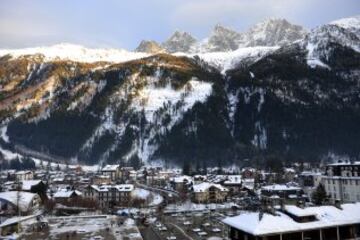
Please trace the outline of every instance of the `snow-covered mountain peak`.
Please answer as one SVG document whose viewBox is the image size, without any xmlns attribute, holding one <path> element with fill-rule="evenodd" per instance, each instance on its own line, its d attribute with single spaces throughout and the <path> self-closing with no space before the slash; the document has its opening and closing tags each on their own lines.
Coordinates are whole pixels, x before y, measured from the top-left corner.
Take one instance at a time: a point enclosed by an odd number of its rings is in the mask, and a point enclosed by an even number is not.
<svg viewBox="0 0 360 240">
<path fill-rule="evenodd" d="M 197 41 L 190 33 L 183 31 L 176 30 L 172 35 L 171 35 L 169 39 L 162 44 L 162 48 L 163 46 L 167 51 L 171 53 L 178 52 L 188 52 L 190 49 Z"/>
<path fill-rule="evenodd" d="M 348 30 L 349 31 L 350 31 L 356 35 L 360 38 L 360 15 L 358 15 L 352 17 L 340 19 L 329 23 L 330 25 L 334 25 Z"/>
<path fill-rule="evenodd" d="M 360 15 L 355 16 L 346 18 L 339 19 L 331 22 L 329 23 L 332 25 L 336 25 L 347 29 L 350 28 L 360 28 Z"/>
<path fill-rule="evenodd" d="M 223 52 L 232 51 L 238 49 L 242 39 L 242 35 L 234 30 L 228 27 L 226 27 L 220 24 L 216 24 L 211 33 L 209 37 L 205 39 L 200 43 L 191 51 L 196 52 Z"/>
<path fill-rule="evenodd" d="M 332 48 L 331 46 L 334 44 L 340 45 L 340 46 L 352 49 L 355 51 L 360 52 L 360 41 L 358 36 L 352 31 L 350 29 L 346 29 L 335 24 L 328 24 L 316 28 L 311 31 L 301 43 L 308 51 L 308 64 L 311 66 L 319 65 L 320 66 L 327 67 L 324 64 L 328 58 L 329 54 L 331 54 Z"/>
<path fill-rule="evenodd" d="M 123 62 L 145 57 L 149 54 L 141 53 L 136 53 L 127 51 L 123 49 L 115 49 L 107 48 L 105 49 L 87 48 L 81 45 L 72 44 L 68 43 L 61 43 L 55 45 L 43 47 L 39 47 L 19 49 L 0 49 L 0 56 L 11 55 L 14 59 L 25 55 L 29 55 L 40 54 L 44 56 L 44 60 L 46 61 L 67 60 L 79 62 L 97 62 L 101 61 L 110 62 Z"/>
<path fill-rule="evenodd" d="M 244 39 L 244 43 L 248 46 L 277 46 L 286 45 L 291 43 L 297 40 L 304 38 L 307 32 L 303 27 L 289 23 L 286 19 L 276 18 L 269 18 L 255 25 L 248 30 L 245 34 Z"/>
</svg>

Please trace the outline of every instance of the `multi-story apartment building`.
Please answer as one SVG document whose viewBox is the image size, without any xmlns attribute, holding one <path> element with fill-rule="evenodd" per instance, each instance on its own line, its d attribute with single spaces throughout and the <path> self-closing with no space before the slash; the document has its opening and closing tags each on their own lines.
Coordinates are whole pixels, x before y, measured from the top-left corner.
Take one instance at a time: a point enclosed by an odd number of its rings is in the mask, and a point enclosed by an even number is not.
<svg viewBox="0 0 360 240">
<path fill-rule="evenodd" d="M 120 166 L 118 165 L 105 165 L 101 170 L 101 174 L 107 176 L 109 176 L 112 181 L 115 181 L 119 179 L 120 177 Z"/>
<path fill-rule="evenodd" d="M 339 200 L 343 202 L 360 202 L 360 162 L 348 162 L 340 162 L 327 165 L 325 175 L 322 179 L 326 191 L 329 196 L 331 201 Z"/>
<path fill-rule="evenodd" d="M 228 194 L 228 189 L 218 184 L 211 183 L 205 182 L 195 185 L 193 185 L 192 194 L 192 200 L 197 203 L 210 203 L 223 202 L 225 201 Z"/>
<path fill-rule="evenodd" d="M 134 185 L 130 184 L 121 184 L 119 185 L 92 185 L 88 186 L 84 192 L 83 196 L 87 198 L 89 198 L 98 202 L 99 206 L 103 208 L 110 208 L 118 206 L 125 206 L 130 202 L 131 198 L 131 193 L 134 189 Z"/>
</svg>

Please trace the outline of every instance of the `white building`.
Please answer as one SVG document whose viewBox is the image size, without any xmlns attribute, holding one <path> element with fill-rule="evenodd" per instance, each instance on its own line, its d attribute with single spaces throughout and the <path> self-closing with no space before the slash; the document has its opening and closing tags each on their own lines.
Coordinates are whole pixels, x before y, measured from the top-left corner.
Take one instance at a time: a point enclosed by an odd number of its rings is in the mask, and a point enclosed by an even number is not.
<svg viewBox="0 0 360 240">
<path fill-rule="evenodd" d="M 118 185 L 92 185 L 86 188 L 83 195 L 85 198 L 89 198 L 98 202 L 100 206 L 100 207 L 104 208 L 106 207 L 123 206 L 130 203 L 131 197 L 131 193 L 134 189 L 134 185 L 130 184 L 122 184 Z"/>
<path fill-rule="evenodd" d="M 329 195 L 331 201 L 339 200 L 343 202 L 360 202 L 360 162 L 353 162 L 355 163 L 347 162 L 340 162 L 336 163 L 327 165 L 325 175 L 322 179 L 322 182 L 328 195 Z"/>
<path fill-rule="evenodd" d="M 283 209 L 271 212 L 246 212 L 238 216 L 225 218 L 223 221 L 229 228 L 229 239 L 234 240 L 343 240 L 341 239 L 353 240 L 360 239 L 360 202 L 353 204 L 343 204 L 338 208 L 334 206 L 326 206 L 302 208 L 294 206 L 285 205 Z"/>
</svg>

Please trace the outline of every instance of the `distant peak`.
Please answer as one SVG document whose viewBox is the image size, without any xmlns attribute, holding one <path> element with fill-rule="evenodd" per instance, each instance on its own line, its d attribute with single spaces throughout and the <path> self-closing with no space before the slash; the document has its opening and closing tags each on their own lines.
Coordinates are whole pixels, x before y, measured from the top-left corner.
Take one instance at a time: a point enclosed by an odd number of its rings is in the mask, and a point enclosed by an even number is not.
<svg viewBox="0 0 360 240">
<path fill-rule="evenodd" d="M 213 31 L 216 32 L 224 32 L 224 31 L 228 32 L 232 31 L 230 32 L 235 32 L 237 31 L 229 27 L 223 25 L 219 23 L 217 23 L 214 27 Z"/>
<path fill-rule="evenodd" d="M 176 30 L 170 37 L 170 38 L 163 43 L 162 46 L 164 48 L 169 52 L 171 53 L 178 52 L 188 52 L 190 49 L 197 41 L 190 33 L 183 31 Z"/>
<path fill-rule="evenodd" d="M 176 30 L 171 36 L 170 39 L 176 37 L 189 37 L 193 38 L 193 36 L 189 33 L 185 31 Z"/>
<path fill-rule="evenodd" d="M 156 41 L 152 40 L 142 40 L 139 45 L 135 50 L 137 52 L 155 53 L 165 52 L 165 48 L 164 50 Z"/>
</svg>

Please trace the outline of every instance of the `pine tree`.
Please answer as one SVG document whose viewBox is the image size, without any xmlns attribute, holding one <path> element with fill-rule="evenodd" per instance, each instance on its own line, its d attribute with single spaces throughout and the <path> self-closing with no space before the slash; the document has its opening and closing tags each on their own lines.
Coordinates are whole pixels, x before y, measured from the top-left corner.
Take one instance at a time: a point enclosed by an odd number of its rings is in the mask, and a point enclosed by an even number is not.
<svg viewBox="0 0 360 240">
<path fill-rule="evenodd" d="M 324 185 L 320 183 L 313 193 L 312 194 L 312 200 L 316 205 L 320 205 L 323 204 L 327 197 L 327 194 Z"/>
<path fill-rule="evenodd" d="M 184 161 L 183 167 L 182 171 L 183 175 L 190 175 L 191 171 L 190 163 L 188 161 Z"/>
</svg>

